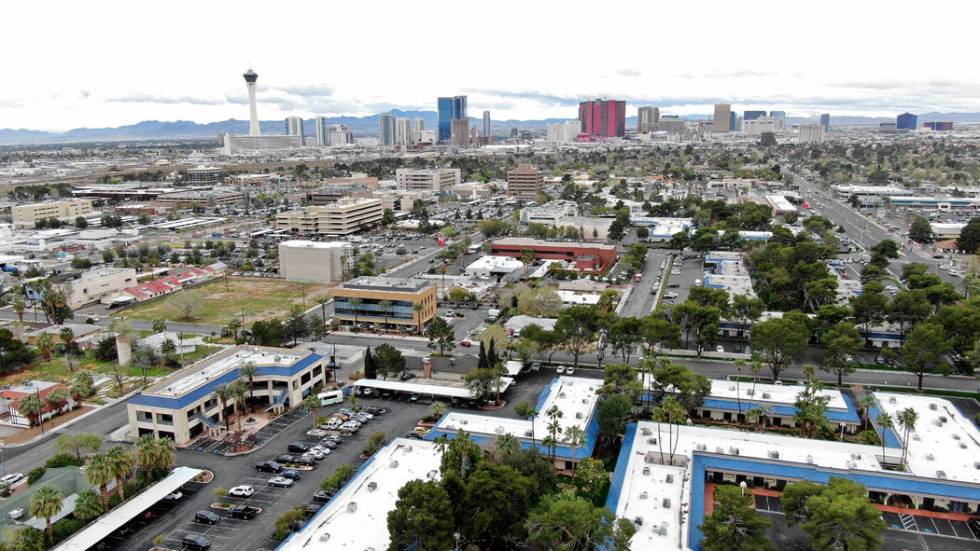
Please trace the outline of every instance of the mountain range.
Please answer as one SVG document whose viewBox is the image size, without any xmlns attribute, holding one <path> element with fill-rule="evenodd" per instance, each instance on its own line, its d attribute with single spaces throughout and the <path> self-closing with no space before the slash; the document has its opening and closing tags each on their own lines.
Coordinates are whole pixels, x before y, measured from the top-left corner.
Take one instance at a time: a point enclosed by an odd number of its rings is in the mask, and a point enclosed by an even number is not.
<svg viewBox="0 0 980 551">
<path fill-rule="evenodd" d="M 215 139 L 220 133 L 247 134 L 249 124 L 247 120 L 230 119 L 223 121 L 204 123 L 183 120 L 173 121 L 146 120 L 130 125 L 101 128 L 78 128 L 62 132 L 51 132 L 26 129 L 0 129 L 0 145 L 34 145 L 68 143 L 201 139 Z M 377 136 L 380 114 L 359 117 L 353 116 L 328 117 L 328 124 L 346 124 L 355 136 Z M 521 130 L 542 130 L 549 124 L 569 119 L 540 119 L 536 120 L 491 120 L 491 133 L 499 135 L 509 133 L 510 129 L 515 127 Z M 959 123 L 980 122 L 980 113 L 932 113 L 918 114 L 920 122 L 939 120 Z M 832 124 L 842 126 L 873 125 L 883 122 L 893 122 L 895 118 L 877 117 L 841 116 L 832 118 Z M 437 112 L 392 110 L 396 117 L 421 118 L 428 129 L 436 128 Z M 263 134 L 285 134 L 285 124 L 283 120 L 259 121 Z M 816 118 L 788 117 L 787 124 L 817 122 Z M 315 135 L 313 118 L 304 121 L 305 132 L 309 136 Z M 692 114 L 681 117 L 690 120 L 710 119 L 711 115 Z M 627 128 L 636 127 L 636 117 L 627 117 L 626 122 Z M 470 127 L 480 128 L 482 121 L 471 117 Z"/>
</svg>

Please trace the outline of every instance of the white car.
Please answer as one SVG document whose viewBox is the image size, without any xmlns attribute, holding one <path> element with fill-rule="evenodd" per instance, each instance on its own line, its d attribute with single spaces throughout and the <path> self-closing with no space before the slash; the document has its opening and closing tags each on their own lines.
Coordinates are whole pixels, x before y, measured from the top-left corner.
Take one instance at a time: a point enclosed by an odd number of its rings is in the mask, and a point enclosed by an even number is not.
<svg viewBox="0 0 980 551">
<path fill-rule="evenodd" d="M 312 429 L 306 432 L 306 436 L 314 438 L 324 438 L 327 434 L 326 430 L 321 429 L 317 428 L 318 429 Z"/>
<path fill-rule="evenodd" d="M 277 476 L 270 479 L 267 483 L 271 486 L 287 488 L 291 487 L 295 482 L 291 479 L 280 476 Z"/>
<path fill-rule="evenodd" d="M 303 457 L 312 459 L 316 461 L 320 461 L 320 460 L 324 459 L 325 455 L 320 451 L 316 449 L 311 448 L 308 452 L 303 455 Z"/>
<path fill-rule="evenodd" d="M 19 481 L 25 477 L 22 473 L 11 473 L 0 478 L 0 486 L 11 485 Z"/>
<path fill-rule="evenodd" d="M 255 491 L 254 487 L 247 485 L 240 485 L 232 488 L 228 491 L 228 495 L 234 497 L 241 497 L 246 498 L 250 497 L 254 495 Z"/>
<path fill-rule="evenodd" d="M 320 445 L 317 445 L 312 448 L 311 448 L 310 452 L 317 452 L 322 453 L 324 457 L 330 454 L 331 450 L 330 449 Z"/>
<path fill-rule="evenodd" d="M 570 366 L 566 368 L 565 373 L 567 375 L 573 375 L 575 371 L 575 370 L 574 366 Z"/>
<path fill-rule="evenodd" d="M 556 372 L 558 374 L 564 374 L 565 372 L 565 366 L 561 365 L 559 365 L 558 367 L 557 365 Z"/>
</svg>

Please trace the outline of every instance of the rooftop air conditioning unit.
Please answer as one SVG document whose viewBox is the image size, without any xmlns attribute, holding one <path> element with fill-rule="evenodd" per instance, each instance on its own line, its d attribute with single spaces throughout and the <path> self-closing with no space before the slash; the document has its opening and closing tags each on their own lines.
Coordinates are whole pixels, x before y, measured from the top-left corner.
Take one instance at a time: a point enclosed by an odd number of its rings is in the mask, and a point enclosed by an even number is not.
<svg viewBox="0 0 980 551">
<path fill-rule="evenodd" d="M 533 433 L 532 432 L 531 430 L 528 430 L 524 432 L 524 436 L 527 437 L 531 437 Z"/>
<path fill-rule="evenodd" d="M 657 439 L 652 437 L 647 439 L 647 443 L 651 445 L 657 445 Z"/>
<path fill-rule="evenodd" d="M 587 398 L 583 398 L 581 401 L 581 403 L 586 404 L 588 404 L 588 400 Z"/>
<path fill-rule="evenodd" d="M 644 427 L 641 432 L 643 436 L 648 436 L 653 433 L 652 432 L 650 428 Z"/>
<path fill-rule="evenodd" d="M 806 461 L 808 464 L 812 464 L 814 460 L 812 455 L 807 455 L 806 460 Z"/>
<path fill-rule="evenodd" d="M 746 391 L 746 395 L 749 396 L 753 396 L 754 394 L 754 389 L 747 389 Z"/>
<path fill-rule="evenodd" d="M 644 500 L 648 498 L 648 495 L 646 491 L 644 491 L 639 494 L 639 499 Z"/>
<path fill-rule="evenodd" d="M 462 419 L 460 422 L 460 424 L 465 425 L 469 424 L 467 419 Z"/>
<path fill-rule="evenodd" d="M 942 470 L 937 470 L 936 474 L 936 478 L 939 479 L 946 479 L 947 477 L 946 473 Z"/>
<path fill-rule="evenodd" d="M 928 454 L 926 454 L 926 458 L 928 461 L 932 461 L 936 458 L 934 458 L 934 454 L 930 453 Z"/>
<path fill-rule="evenodd" d="M 638 516 L 633 519 L 633 523 L 638 526 L 642 526 L 643 524 L 643 518 L 642 516 Z"/>
<path fill-rule="evenodd" d="M 762 398 L 765 399 L 771 399 L 771 394 L 767 392 L 763 392 Z"/>
<path fill-rule="evenodd" d="M 896 401 L 896 397 L 892 396 L 888 400 L 890 404 L 895 404 L 897 400 Z"/>
<path fill-rule="evenodd" d="M 698 444 L 696 445 L 696 449 L 699 451 L 706 451 L 707 447 L 706 444 L 701 443 L 703 444 Z"/>
<path fill-rule="evenodd" d="M 674 479 L 674 478 L 673 474 L 667 474 L 666 477 L 666 483 L 671 484 L 673 483 Z"/>
<path fill-rule="evenodd" d="M 353 513 L 357 511 L 357 503 L 352 501 L 348 503 L 347 508 L 347 512 L 349 513 Z"/>
<path fill-rule="evenodd" d="M 397 469 L 399 465 L 399 462 L 396 460 L 390 461 L 389 468 L 393 469 Z M 407 450 L 405 451 L 409 451 L 411 450 Z"/>
<path fill-rule="evenodd" d="M 374 492 L 377 488 L 377 482 L 373 481 L 372 481 L 368 483 L 367 488 L 368 490 Z"/>
<path fill-rule="evenodd" d="M 578 419 L 582 419 L 583 417 L 583 416 L 582 412 L 576 412 L 575 416 L 577 420 Z"/>
<path fill-rule="evenodd" d="M 966 443 L 964 442 L 960 442 L 959 445 L 960 448 L 963 449 L 967 449 L 968 447 Z"/>
<path fill-rule="evenodd" d="M 671 506 L 671 501 L 669 497 L 665 497 L 662 501 L 662 507 L 668 510 Z"/>
<path fill-rule="evenodd" d="M 650 475 L 650 469 L 648 466 L 644 466 L 642 470 L 642 474 L 646 476 Z"/>
<path fill-rule="evenodd" d="M 558 396 L 560 398 L 565 398 L 566 396 L 567 395 L 563 392 L 560 392 Z"/>
<path fill-rule="evenodd" d="M 730 385 L 728 388 L 729 391 L 735 391 L 736 389 L 737 388 L 733 385 Z"/>
<path fill-rule="evenodd" d="M 779 452 L 775 450 L 770 450 L 768 453 L 768 457 L 772 459 L 779 459 Z"/>
<path fill-rule="evenodd" d="M 328 533 L 324 533 L 318 538 L 321 543 L 323 543 L 327 542 L 330 538 L 330 534 Z"/>
<path fill-rule="evenodd" d="M 939 408 L 938 407 L 936 403 L 929 403 L 929 409 L 935 411 Z"/>
</svg>

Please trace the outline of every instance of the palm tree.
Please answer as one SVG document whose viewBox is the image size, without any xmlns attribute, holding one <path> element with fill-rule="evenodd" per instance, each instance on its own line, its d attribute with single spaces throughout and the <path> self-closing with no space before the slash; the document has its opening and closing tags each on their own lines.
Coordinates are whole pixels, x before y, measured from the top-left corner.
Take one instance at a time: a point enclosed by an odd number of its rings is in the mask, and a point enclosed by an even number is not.
<svg viewBox="0 0 980 551">
<path fill-rule="evenodd" d="M 533 404 L 527 401 L 525 401 L 516 405 L 515 410 L 515 414 L 520 418 L 531 421 L 531 439 L 532 447 L 536 447 L 535 446 L 534 420 L 538 414 L 538 412 Z"/>
<path fill-rule="evenodd" d="M 23 331 L 24 315 L 26 311 L 26 304 L 22 295 L 20 294 L 16 294 L 12 302 L 13 309 L 18 317 L 19 323 L 20 332 L 20 337 L 22 337 Z"/>
<path fill-rule="evenodd" d="M 244 406 L 238 407 L 244 403 L 249 393 L 249 389 L 243 381 L 239 380 L 229 385 L 234 402 L 238 423 L 238 430 L 240 433 L 242 429 L 241 426 L 242 418 L 244 415 Z"/>
<path fill-rule="evenodd" d="M 903 428 L 903 440 L 902 463 L 903 467 L 905 466 L 908 453 L 908 442 L 910 433 L 915 430 L 918 417 L 917 411 L 912 408 L 907 408 L 900 411 L 897 417 L 899 425 Z"/>
<path fill-rule="evenodd" d="M 870 408 L 874 406 L 876 402 L 874 395 L 870 392 L 867 392 L 862 395 L 858 402 L 862 410 L 863 426 L 863 430 L 867 429 L 868 424 L 870 417 Z"/>
<path fill-rule="evenodd" d="M 418 322 L 417 331 L 420 335 L 422 332 L 422 321 L 421 312 L 423 309 L 423 305 L 420 303 L 413 303 L 413 314 L 418 314 Z"/>
<path fill-rule="evenodd" d="M 105 453 L 97 453 L 89 458 L 85 472 L 87 480 L 93 485 L 98 487 L 102 498 L 104 510 L 108 510 L 109 506 L 108 502 L 109 498 L 107 487 L 108 483 L 114 478 L 112 467 Z"/>
<path fill-rule="evenodd" d="M 50 405 L 59 413 L 61 412 L 61 408 L 67 403 L 70 397 L 68 389 L 58 387 L 48 393 L 45 399 L 48 403 Z"/>
<path fill-rule="evenodd" d="M 546 444 L 549 448 L 552 461 L 555 460 L 558 438 L 562 430 L 559 419 L 563 417 L 563 413 L 557 406 L 553 406 L 547 410 L 546 415 L 550 421 L 547 426 L 548 436 L 546 440 Z"/>
<path fill-rule="evenodd" d="M 157 439 L 151 434 L 144 434 L 138 438 L 134 445 L 137 467 L 143 472 L 148 473 L 152 471 L 156 464 L 156 444 Z"/>
<path fill-rule="evenodd" d="M 106 457 L 111 467 L 112 472 L 117 484 L 118 491 L 121 499 L 125 500 L 125 491 L 124 486 L 125 480 L 132 469 L 134 461 L 133 457 L 126 449 L 121 446 L 114 446 L 105 452 Z"/>
<path fill-rule="evenodd" d="M 382 310 L 384 317 L 384 321 L 385 329 L 387 332 L 388 319 L 390 315 L 393 306 L 393 302 L 390 300 L 384 299 L 386 300 L 382 300 L 378 303 Z"/>
<path fill-rule="evenodd" d="M 893 418 L 886 412 L 881 412 L 879 416 L 877 417 L 876 422 L 881 432 L 882 454 L 882 463 L 884 463 L 885 451 L 885 432 L 894 428 Z"/>
<path fill-rule="evenodd" d="M 43 420 L 42 411 L 44 406 L 37 394 L 31 394 L 22 399 L 20 403 L 17 407 L 18 411 L 29 419 L 32 423 L 36 423 L 43 428 Z"/>
<path fill-rule="evenodd" d="M 69 370 L 73 372 L 73 366 L 71 358 L 71 352 L 73 348 L 75 336 L 73 330 L 69 327 L 64 327 L 60 329 L 59 336 L 64 345 L 64 352 L 69 369 Z"/>
<path fill-rule="evenodd" d="M 247 361 L 239 370 L 240 376 L 246 379 L 248 382 L 249 397 L 250 401 L 254 402 L 254 393 L 253 382 L 254 378 L 257 374 L 257 368 L 253 361 Z"/>
<path fill-rule="evenodd" d="M 226 414 L 227 402 L 231 394 L 231 389 L 226 384 L 219 384 L 212 390 L 219 399 L 221 403 L 221 415 L 224 419 L 226 427 L 226 431 L 230 432 L 230 420 Z"/>
<path fill-rule="evenodd" d="M 522 250 L 521 255 L 521 260 L 524 266 L 524 279 L 528 279 L 528 271 L 531 264 L 535 258 L 535 252 L 532 250 L 526 249 L 528 250 Z"/>
<path fill-rule="evenodd" d="M 304 405 L 308 407 L 312 415 L 313 419 L 313 429 L 317 428 L 317 410 L 320 404 L 319 400 L 316 395 L 310 393 L 304 401 Z"/>
<path fill-rule="evenodd" d="M 738 359 L 734 362 L 736 369 L 736 393 L 738 412 L 736 419 L 738 423 L 738 419 L 741 415 L 740 386 L 740 376 L 742 369 L 746 363 L 744 359 Z"/>
<path fill-rule="evenodd" d="M 320 305 L 321 309 L 321 318 L 323 323 L 326 323 L 326 319 L 325 308 L 326 304 L 330 302 L 333 299 L 328 295 L 320 295 L 314 299 L 316 303 Z"/>
<path fill-rule="evenodd" d="M 100 516 L 104 511 L 103 504 L 98 494 L 91 490 L 87 490 L 78 494 L 75 504 L 75 508 L 73 514 L 76 519 L 87 522 Z"/>
<path fill-rule="evenodd" d="M 359 307 L 362 303 L 362 299 L 358 297 L 351 297 L 348 301 L 349 305 L 350 304 L 354 319 L 355 328 L 358 324 L 358 311 Z"/>
<path fill-rule="evenodd" d="M 50 361 L 53 349 L 53 339 L 50 333 L 43 333 L 37 338 L 36 345 L 37 348 L 46 361 Z"/>
<path fill-rule="evenodd" d="M 49 544 L 53 545 L 53 527 L 51 519 L 61 511 L 63 504 L 64 496 L 61 491 L 53 486 L 45 484 L 32 495 L 30 502 L 30 512 L 34 517 L 46 519 Z"/>
<path fill-rule="evenodd" d="M 585 441 L 585 432 L 578 425 L 569 427 L 566 431 L 566 436 L 568 437 L 571 450 L 572 463 L 576 463 L 576 456 L 577 448 L 581 446 Z"/>
</svg>

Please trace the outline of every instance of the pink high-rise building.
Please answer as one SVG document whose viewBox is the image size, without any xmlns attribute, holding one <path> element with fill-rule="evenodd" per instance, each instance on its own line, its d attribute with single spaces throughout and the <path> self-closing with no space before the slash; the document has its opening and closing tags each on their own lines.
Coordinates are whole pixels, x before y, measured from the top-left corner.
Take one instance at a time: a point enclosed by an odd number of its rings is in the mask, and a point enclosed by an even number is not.
<svg viewBox="0 0 980 551">
<path fill-rule="evenodd" d="M 583 134 L 602 137 L 623 137 L 625 133 L 626 102 L 614 100 L 597 100 L 580 102 L 579 109 L 579 117 Z"/>
</svg>

